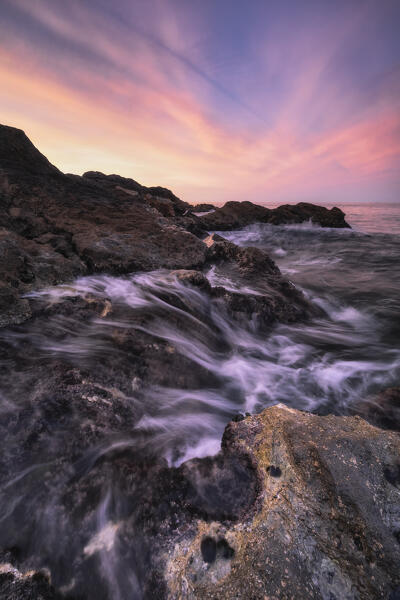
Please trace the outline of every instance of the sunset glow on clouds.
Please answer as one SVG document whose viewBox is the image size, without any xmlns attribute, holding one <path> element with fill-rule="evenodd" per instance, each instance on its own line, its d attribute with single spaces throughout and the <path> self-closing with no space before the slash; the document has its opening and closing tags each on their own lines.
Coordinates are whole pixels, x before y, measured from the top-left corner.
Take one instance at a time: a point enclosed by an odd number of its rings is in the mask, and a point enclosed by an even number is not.
<svg viewBox="0 0 400 600">
<path fill-rule="evenodd" d="M 400 21 L 400 2 L 392 1 L 251 1 L 125 0 L 3 0 L 0 7 L 0 122 L 22 128 L 42 152 L 63 171 L 81 173 L 90 169 L 132 177 L 143 184 L 168 186 L 188 202 L 238 200 L 282 202 L 306 200 L 324 202 L 400 200 L 400 43 L 397 28 Z"/>
</svg>

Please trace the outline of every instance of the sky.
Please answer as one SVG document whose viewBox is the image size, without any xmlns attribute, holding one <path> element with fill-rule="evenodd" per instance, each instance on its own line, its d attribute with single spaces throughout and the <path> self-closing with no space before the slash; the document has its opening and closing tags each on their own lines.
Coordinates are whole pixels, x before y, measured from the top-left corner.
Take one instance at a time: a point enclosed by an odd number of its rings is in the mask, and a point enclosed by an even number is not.
<svg viewBox="0 0 400 600">
<path fill-rule="evenodd" d="M 143 184 L 166 186 L 190 203 L 235 200 L 276 203 L 302 201 L 326 203 L 400 201 L 400 0 L 0 0 L 0 122 L 21 128 L 50 161 L 65 172 L 82 173 L 90 169 L 131 177 Z"/>
</svg>

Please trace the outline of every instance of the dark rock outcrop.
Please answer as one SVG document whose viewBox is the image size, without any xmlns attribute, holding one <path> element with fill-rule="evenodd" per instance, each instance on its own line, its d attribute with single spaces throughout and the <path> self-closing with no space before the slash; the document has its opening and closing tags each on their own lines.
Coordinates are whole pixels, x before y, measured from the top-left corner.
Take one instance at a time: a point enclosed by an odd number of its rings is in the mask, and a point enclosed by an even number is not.
<svg viewBox="0 0 400 600">
<path fill-rule="evenodd" d="M 161 268 L 186 268 L 201 267 L 204 263 L 206 248 L 199 238 L 165 216 L 182 217 L 188 206 L 165 188 L 144 188 L 132 180 L 90 172 L 83 177 L 62 174 L 36 149 L 22 131 L 0 125 L 0 189 L 1 243 L 3 247 L 0 261 L 1 305 L 9 304 L 8 298 L 13 298 L 15 306 L 2 310 L 1 324 L 20 322 L 29 312 L 28 304 L 19 297 L 29 290 L 70 280 L 80 274 L 96 272 L 120 273 Z"/>
<path fill-rule="evenodd" d="M 343 228 L 350 228 L 350 225 L 344 220 L 345 214 L 339 208 L 335 207 L 328 209 L 325 207 L 303 202 L 295 205 L 283 205 L 273 210 L 269 222 L 276 225 L 285 224 L 294 224 L 309 221 L 322 227 Z"/>
<path fill-rule="evenodd" d="M 310 221 L 315 224 L 323 227 L 346 228 L 350 227 L 344 218 L 344 213 L 337 207 L 330 209 L 308 203 L 299 203 L 295 205 L 284 205 L 274 209 L 270 209 L 247 201 L 239 202 L 231 201 L 226 203 L 223 207 L 217 209 L 213 212 L 201 216 L 201 220 L 205 227 L 212 230 L 228 230 L 237 229 L 255 223 L 270 223 L 275 225 L 286 224 L 296 224 Z"/>
<path fill-rule="evenodd" d="M 44 177 L 57 178 L 63 174 L 56 167 L 52 165 L 44 155 L 39 152 L 22 130 L 4 125 L 0 125 L 0 154 L 1 176 L 1 185 L 2 191 L 8 191 L 10 187 L 18 181 L 30 181 L 33 179 Z"/>
<path fill-rule="evenodd" d="M 83 174 L 83 177 L 95 182 L 103 187 L 107 187 L 111 192 L 116 188 L 126 192 L 134 197 L 137 196 L 144 199 L 146 202 L 158 210 L 163 216 L 170 217 L 181 215 L 191 209 L 191 205 L 181 200 L 166 188 L 160 187 L 146 187 L 141 185 L 133 179 L 127 178 L 117 175 L 106 175 L 100 172 L 95 172 L 91 171 Z"/>
<path fill-rule="evenodd" d="M 38 236 L 35 240 L 30 239 L 6 229 L 0 229 L 0 274 L 1 278 L 0 291 L 0 326 L 5 324 L 21 322 L 31 315 L 29 302 L 20 296 L 34 287 L 39 288 L 44 286 L 55 285 L 66 280 L 70 280 L 78 276 L 86 271 L 86 267 L 75 253 L 70 253 L 59 236 L 48 233 Z"/>
<path fill-rule="evenodd" d="M 276 321 L 285 322 L 294 322 L 316 313 L 316 308 L 305 299 L 302 293 L 281 274 L 278 268 L 265 252 L 255 247 L 239 247 L 216 234 L 213 234 L 204 240 L 208 248 L 206 259 L 206 264 L 211 266 L 210 276 L 214 286 L 211 293 L 212 297 L 221 301 L 226 308 L 229 315 L 242 324 L 251 323 L 256 331 L 262 331 Z"/>
<path fill-rule="evenodd" d="M 253 223 L 258 222 L 263 223 L 268 222 L 271 210 L 265 207 L 260 206 L 248 201 L 239 202 L 229 201 L 223 206 L 208 214 L 202 215 L 201 219 L 205 226 L 210 230 L 230 230 L 240 228 Z"/>
</svg>

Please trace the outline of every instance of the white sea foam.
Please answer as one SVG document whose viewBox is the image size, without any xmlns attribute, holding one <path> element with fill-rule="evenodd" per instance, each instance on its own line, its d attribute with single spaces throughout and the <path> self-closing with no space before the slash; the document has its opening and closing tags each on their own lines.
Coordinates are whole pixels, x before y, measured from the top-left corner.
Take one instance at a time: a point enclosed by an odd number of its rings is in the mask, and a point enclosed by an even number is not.
<svg viewBox="0 0 400 600">
<path fill-rule="evenodd" d="M 103 328 L 133 328 L 167 341 L 173 350 L 193 361 L 220 381 L 218 389 L 206 388 L 182 391 L 176 388 L 151 389 L 147 391 L 143 415 L 136 427 L 137 431 L 147 432 L 169 460 L 178 464 L 186 457 L 218 448 L 223 427 L 230 416 L 238 412 L 253 412 L 278 402 L 308 410 L 317 410 L 328 402 L 342 408 L 378 385 L 391 384 L 399 371 L 400 353 L 383 347 L 375 353 L 355 350 L 366 345 L 379 345 L 379 322 L 372 314 L 325 295 L 318 296 L 311 290 L 304 290 L 307 296 L 325 312 L 327 318 L 320 318 L 309 324 L 276 327 L 269 337 L 263 338 L 234 323 L 215 307 L 210 307 L 208 298 L 197 290 L 184 285 L 166 270 L 126 277 L 94 276 L 79 279 L 71 286 L 62 286 L 39 293 L 53 302 L 72 295 L 95 295 L 126 306 L 133 311 L 161 311 L 160 316 L 154 317 L 144 324 L 130 320 L 117 322 L 111 313 L 96 322 Z M 81 337 L 72 333 L 56 343 L 46 338 L 40 342 L 47 352 L 84 356 L 99 349 L 99 341 L 94 337 Z M 342 259 L 319 256 L 305 260 L 299 256 L 294 263 L 299 271 L 311 266 L 336 268 Z M 230 290 L 254 294 L 255 290 L 241 287 L 213 267 L 207 274 L 212 285 L 221 285 Z M 214 352 L 209 343 L 215 334 L 201 316 L 208 313 L 230 350 L 222 354 Z M 195 314 L 170 302 L 167 295 L 179 297 L 188 308 L 195 309 Z M 185 318 L 185 327 L 178 326 L 173 316 Z M 316 229 L 314 225 L 301 225 L 300 230 Z"/>
</svg>

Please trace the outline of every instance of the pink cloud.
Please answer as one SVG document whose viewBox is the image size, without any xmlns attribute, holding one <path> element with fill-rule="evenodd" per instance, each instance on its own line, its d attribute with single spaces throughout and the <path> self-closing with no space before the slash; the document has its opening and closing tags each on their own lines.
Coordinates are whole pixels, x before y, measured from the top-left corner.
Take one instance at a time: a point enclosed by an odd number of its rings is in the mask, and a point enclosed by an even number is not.
<svg viewBox="0 0 400 600">
<path fill-rule="evenodd" d="M 351 189 L 363 190 L 374 177 L 392 182 L 394 170 L 400 159 L 400 114 L 390 78 L 382 83 L 379 101 L 363 108 L 354 119 L 345 112 L 350 96 L 343 97 L 340 83 L 331 79 L 328 86 L 321 87 L 321 78 L 334 54 L 337 42 L 333 35 L 326 40 L 324 53 L 315 56 L 314 47 L 302 38 L 297 49 L 303 58 L 291 84 L 294 91 L 283 99 L 273 123 L 249 127 L 246 118 L 230 127 L 205 100 L 208 95 L 196 93 L 203 83 L 173 54 L 164 53 L 139 37 L 130 40 L 102 18 L 74 5 L 70 20 L 61 17 L 45 3 L 39 2 L 33 7 L 16 0 L 22 8 L 56 34 L 95 52 L 115 68 L 90 70 L 84 61 L 70 64 L 68 55 L 62 52 L 44 61 L 40 51 L 27 54 L 26 46 L 18 41 L 0 53 L 0 76 L 3 92 L 0 104 L 3 122 L 23 128 L 50 160 L 65 171 L 81 173 L 92 168 L 133 177 L 144 183 L 169 186 L 189 201 L 238 199 L 271 200 L 299 199 L 334 189 L 336 194 Z M 314 130 L 303 125 L 309 120 L 308 104 L 316 115 L 330 114 L 324 128 Z M 171 45 L 179 30 L 174 20 L 164 20 L 163 37 Z M 273 53 L 268 68 L 279 69 L 280 57 Z"/>
</svg>

